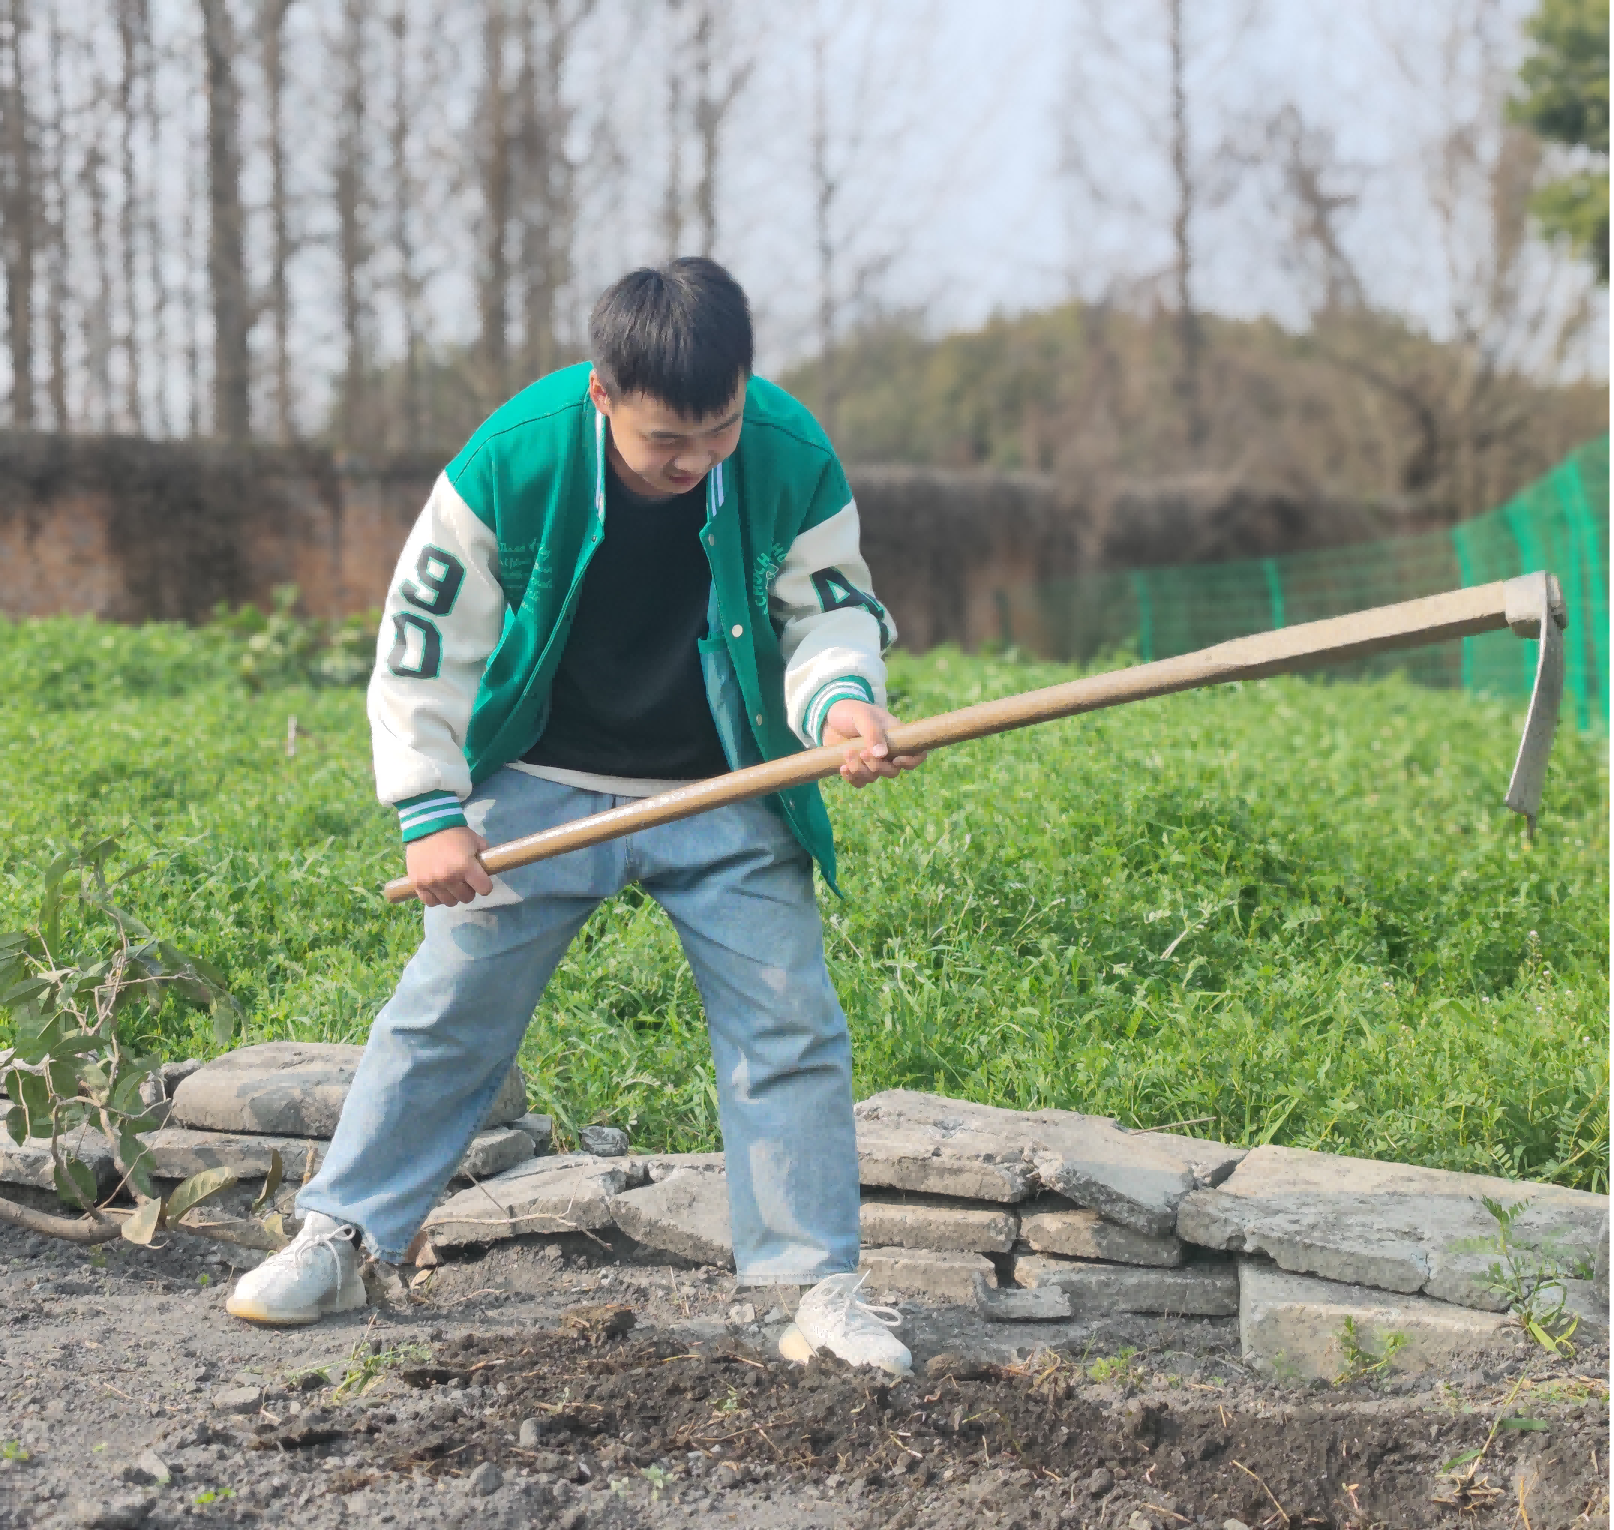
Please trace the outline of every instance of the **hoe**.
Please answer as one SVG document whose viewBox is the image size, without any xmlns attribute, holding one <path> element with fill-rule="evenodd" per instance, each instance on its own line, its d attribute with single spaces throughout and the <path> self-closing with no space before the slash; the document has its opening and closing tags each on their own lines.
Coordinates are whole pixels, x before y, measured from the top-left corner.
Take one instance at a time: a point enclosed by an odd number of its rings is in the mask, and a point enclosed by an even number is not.
<svg viewBox="0 0 1614 1530">
<path fill-rule="evenodd" d="M 1257 678 L 1509 628 L 1518 636 L 1539 639 L 1536 674 L 1522 739 L 1504 803 L 1524 816 L 1533 837 L 1563 687 L 1565 606 L 1557 578 L 1548 572 L 1536 572 L 1507 580 L 1417 599 L 1232 640 L 1202 650 L 980 704 L 894 727 L 888 735 L 893 754 L 918 753 L 1060 718 L 1196 688 Z M 826 745 L 683 787 L 489 848 L 480 859 L 492 875 L 648 828 L 837 774 L 847 746 Z M 416 895 L 410 879 L 400 877 L 383 889 L 389 902 L 402 902 Z"/>
</svg>

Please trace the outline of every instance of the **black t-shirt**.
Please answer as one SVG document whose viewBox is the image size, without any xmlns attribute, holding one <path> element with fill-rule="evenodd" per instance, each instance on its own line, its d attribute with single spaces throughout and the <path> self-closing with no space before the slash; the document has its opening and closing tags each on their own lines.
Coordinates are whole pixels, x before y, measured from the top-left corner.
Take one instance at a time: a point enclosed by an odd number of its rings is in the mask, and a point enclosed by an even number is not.
<svg viewBox="0 0 1614 1530">
<path fill-rule="evenodd" d="M 543 733 L 523 757 L 526 763 L 607 776 L 690 781 L 729 770 L 708 705 L 697 642 L 706 632 L 711 578 L 700 536 L 706 515 L 706 480 L 674 499 L 650 500 L 631 493 L 608 468 L 605 533 L 588 566 L 552 689 L 550 714 Z"/>
</svg>

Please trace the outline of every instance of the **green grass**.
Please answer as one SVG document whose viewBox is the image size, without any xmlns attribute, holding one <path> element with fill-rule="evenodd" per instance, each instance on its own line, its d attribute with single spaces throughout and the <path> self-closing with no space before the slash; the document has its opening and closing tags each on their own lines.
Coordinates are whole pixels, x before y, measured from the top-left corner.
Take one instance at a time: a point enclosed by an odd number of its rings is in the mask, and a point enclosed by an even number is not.
<svg viewBox="0 0 1614 1530">
<path fill-rule="evenodd" d="M 1243 1144 L 1271 1141 L 1608 1189 L 1608 783 L 1605 740 L 1559 733 L 1538 843 L 1499 805 L 1519 733 L 1511 708 L 1390 679 L 1370 683 L 1277 680 L 1151 702 L 941 752 L 916 776 L 859 793 L 831 784 L 847 898 L 822 894 L 830 965 L 853 1029 L 859 1095 L 898 1084 L 1019 1107 L 1071 1107 Z M 387 907 L 376 888 L 401 867 L 393 814 L 374 803 L 360 691 L 243 689 L 219 634 L 58 620 L 0 626 L 0 659 L 14 679 L 0 718 L 0 930 L 29 918 L 51 855 L 84 834 L 122 831 L 128 860 L 152 857 L 124 900 L 151 926 L 221 966 L 250 1017 L 245 1039 L 360 1040 L 414 946 L 419 912 Z M 715 1096 L 698 1000 L 667 921 L 633 889 L 598 911 L 541 1003 L 521 1056 L 533 1098 L 566 1128 L 609 1118 L 660 1150 L 716 1146 Z M 895 707 L 914 717 L 1068 676 L 1062 667 L 940 654 L 894 664 Z M 206 1019 L 173 1006 L 139 1022 L 169 1055 L 207 1052 Z M 306 733 L 293 760 L 283 754 L 288 712 Z"/>
</svg>

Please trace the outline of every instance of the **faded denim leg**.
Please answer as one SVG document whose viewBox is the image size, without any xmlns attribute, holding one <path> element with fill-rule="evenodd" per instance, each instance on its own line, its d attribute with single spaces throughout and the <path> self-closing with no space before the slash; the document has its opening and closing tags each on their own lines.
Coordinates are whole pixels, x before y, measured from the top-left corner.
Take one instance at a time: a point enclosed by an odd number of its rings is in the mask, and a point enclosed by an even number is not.
<svg viewBox="0 0 1614 1530">
<path fill-rule="evenodd" d="M 424 910 L 424 939 L 373 1027 L 328 1152 L 317 1175 L 296 1197 L 299 1212 L 319 1211 L 359 1228 L 371 1256 L 398 1263 L 486 1117 L 548 979 L 591 911 L 622 885 L 623 849 L 618 843 L 566 855 L 502 877 L 492 896 L 464 905 Z M 505 770 L 466 800 L 466 819 L 494 843 L 607 808 L 613 800 Z"/>
<path fill-rule="evenodd" d="M 711 1040 L 725 1149 L 737 1277 L 745 1284 L 812 1284 L 830 1274 L 856 1269 L 859 1257 L 859 1190 L 847 1023 L 827 975 L 811 860 L 777 816 L 762 803 L 752 801 L 644 832 L 630 839 L 628 870 L 662 906 L 674 922 L 703 999 Z"/>
</svg>

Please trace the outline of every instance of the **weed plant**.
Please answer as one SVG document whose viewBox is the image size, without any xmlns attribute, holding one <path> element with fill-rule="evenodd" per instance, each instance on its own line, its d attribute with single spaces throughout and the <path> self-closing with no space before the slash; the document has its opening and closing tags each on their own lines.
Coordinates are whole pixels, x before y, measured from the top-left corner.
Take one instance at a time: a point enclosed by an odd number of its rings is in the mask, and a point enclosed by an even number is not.
<svg viewBox="0 0 1614 1530">
<path fill-rule="evenodd" d="M 1274 1142 L 1608 1189 L 1608 778 L 1605 739 L 1559 732 L 1536 845 L 1500 803 L 1521 725 L 1512 708 L 1391 678 L 1371 681 L 1275 680 L 1162 699 L 939 752 L 917 775 L 856 793 L 830 782 L 846 898 L 822 892 L 829 963 L 854 1035 L 858 1094 L 901 1085 L 1017 1107 L 1068 1107 L 1242 1144 Z M 129 859 L 153 858 L 125 895 L 142 920 L 220 967 L 247 1015 L 241 1039 L 361 1040 L 416 944 L 419 909 L 386 906 L 377 888 L 402 868 L 394 814 L 375 803 L 360 691 L 244 683 L 228 632 L 57 619 L 0 626 L 0 657 L 12 679 L 0 721 L 0 929 L 20 924 L 54 855 L 92 835 L 119 833 Z M 613 1120 L 648 1149 L 700 1149 L 717 1145 L 715 1093 L 698 997 L 665 917 L 632 889 L 593 917 L 542 1000 L 521 1056 L 535 1107 L 553 1112 L 563 1136 L 592 1120 Z M 893 663 L 893 708 L 914 717 L 1070 677 L 1061 666 L 943 652 Z M 130 1043 L 171 1057 L 212 1051 L 207 1023 L 171 1003 Z M 285 755 L 287 714 L 298 716 L 297 756 Z"/>
</svg>

